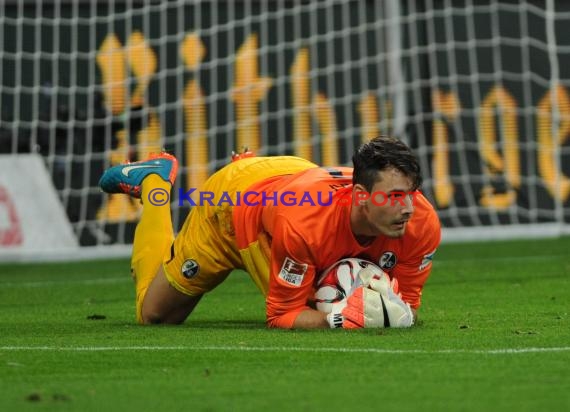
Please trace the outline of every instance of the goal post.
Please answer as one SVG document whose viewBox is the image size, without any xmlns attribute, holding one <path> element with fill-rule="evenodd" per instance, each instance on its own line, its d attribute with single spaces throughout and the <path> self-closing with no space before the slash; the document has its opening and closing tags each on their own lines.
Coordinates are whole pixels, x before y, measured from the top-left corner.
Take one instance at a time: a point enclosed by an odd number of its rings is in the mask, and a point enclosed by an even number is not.
<svg viewBox="0 0 570 412">
<path fill-rule="evenodd" d="M 444 227 L 444 241 L 553 236 L 570 233 L 570 35 L 566 28 L 570 20 L 570 3 L 552 1 L 469 0 L 385 1 L 355 0 L 220 0 L 216 1 L 94 0 L 43 1 L 13 0 L 0 3 L 0 154 L 36 153 L 41 156 L 79 244 L 79 251 L 61 252 L 61 256 L 113 256 L 128 254 L 141 205 L 123 195 L 107 196 L 96 185 L 103 169 L 128 159 L 134 161 L 165 148 L 176 155 L 181 165 L 172 200 L 173 227 L 180 228 L 191 207 L 177 196 L 179 191 L 199 187 L 208 176 L 228 162 L 232 151 L 247 146 L 261 155 L 288 154 L 302 156 L 323 165 L 349 164 L 355 146 L 378 134 L 392 134 L 408 142 L 418 155 L 424 176 L 423 191 L 437 208 Z M 0 201 L 0 236 L 13 228 L 6 206 Z M 18 250 L 14 245 L 0 244 L 0 249 Z"/>
</svg>

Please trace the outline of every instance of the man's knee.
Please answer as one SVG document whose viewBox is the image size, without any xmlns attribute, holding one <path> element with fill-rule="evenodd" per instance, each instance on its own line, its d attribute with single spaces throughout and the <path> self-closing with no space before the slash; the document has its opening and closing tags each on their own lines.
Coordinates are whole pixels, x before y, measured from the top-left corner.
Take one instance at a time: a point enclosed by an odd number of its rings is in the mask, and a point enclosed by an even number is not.
<svg viewBox="0 0 570 412">
<path fill-rule="evenodd" d="M 160 305 L 153 305 L 152 302 L 143 302 L 141 317 L 139 323 L 145 325 L 170 324 L 179 324 L 183 322 L 185 318 L 181 319 L 172 316 L 172 311 L 165 313 L 164 310 L 161 310 Z"/>
<path fill-rule="evenodd" d="M 157 324 L 164 323 L 164 316 L 160 312 L 155 309 L 157 308 L 153 308 L 145 301 L 143 301 L 140 316 L 137 322 L 142 325 Z"/>
<path fill-rule="evenodd" d="M 138 297 L 137 305 L 140 305 L 139 314 L 137 318 L 139 324 L 154 324 L 177 323 L 181 323 L 181 321 L 175 322 L 172 321 L 171 313 L 175 310 L 177 303 L 175 297 L 179 292 L 172 288 L 167 280 L 161 267 L 149 286 L 148 290 L 140 297 Z"/>
<path fill-rule="evenodd" d="M 177 299 L 166 299 L 170 304 L 166 305 L 165 306 L 161 300 L 145 299 L 141 309 L 141 318 L 139 321 L 140 324 L 148 325 L 159 324 L 169 324 L 174 325 L 183 323 L 201 299 L 201 296 L 190 297 L 185 295 L 181 295 L 177 296 L 180 301 L 176 302 Z"/>
<path fill-rule="evenodd" d="M 159 313 L 153 312 L 149 312 L 151 311 L 146 312 L 143 310 L 141 319 L 140 319 L 139 323 L 143 325 L 150 325 L 161 324 L 165 323 L 165 317 L 163 316 Z"/>
</svg>

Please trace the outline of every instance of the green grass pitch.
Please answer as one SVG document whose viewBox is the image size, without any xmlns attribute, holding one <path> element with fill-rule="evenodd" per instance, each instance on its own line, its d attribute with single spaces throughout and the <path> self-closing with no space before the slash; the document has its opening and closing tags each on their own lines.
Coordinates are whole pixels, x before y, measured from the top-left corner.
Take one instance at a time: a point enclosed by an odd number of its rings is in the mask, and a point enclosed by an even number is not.
<svg viewBox="0 0 570 412">
<path fill-rule="evenodd" d="M 244 272 L 234 272 L 226 282 L 205 298 L 185 325 L 141 327 L 134 323 L 134 293 L 127 260 L 42 264 L 0 265 L 0 411 L 72 410 L 77 411 L 150 411 L 157 410 L 224 411 L 448 411 L 570 411 L 570 238 L 543 240 L 442 245 L 435 258 L 432 275 L 425 287 L 419 324 L 408 330 L 334 330 L 300 331 L 267 330 L 264 326 L 264 301 Z"/>
</svg>

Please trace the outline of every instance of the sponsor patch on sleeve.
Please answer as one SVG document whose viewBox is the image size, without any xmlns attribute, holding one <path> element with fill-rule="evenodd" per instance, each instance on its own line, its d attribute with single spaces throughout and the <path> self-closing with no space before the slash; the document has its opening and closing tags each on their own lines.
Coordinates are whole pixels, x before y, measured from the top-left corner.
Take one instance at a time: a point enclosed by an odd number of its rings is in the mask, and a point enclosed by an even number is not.
<svg viewBox="0 0 570 412">
<path fill-rule="evenodd" d="M 428 254 L 424 255 L 424 256 L 420 265 L 419 268 L 420 271 L 424 270 L 426 268 L 431 264 L 436 251 L 435 249 L 434 251 Z"/>
<path fill-rule="evenodd" d="M 309 265 L 296 262 L 287 256 L 279 273 L 279 277 L 288 284 L 299 287 L 302 283 L 303 279 Z"/>
</svg>

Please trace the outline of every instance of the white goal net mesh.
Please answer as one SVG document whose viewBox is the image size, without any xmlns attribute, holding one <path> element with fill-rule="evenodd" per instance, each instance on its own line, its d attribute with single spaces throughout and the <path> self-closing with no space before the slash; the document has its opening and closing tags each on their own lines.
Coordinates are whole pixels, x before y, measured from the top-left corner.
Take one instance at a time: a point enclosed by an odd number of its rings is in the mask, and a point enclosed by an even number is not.
<svg viewBox="0 0 570 412">
<path fill-rule="evenodd" d="M 181 166 L 172 198 L 173 226 L 179 229 L 191 206 L 178 200 L 178 191 L 198 187 L 209 175 L 228 162 L 231 151 L 247 146 L 261 155 L 294 154 L 324 165 L 349 164 L 354 147 L 377 134 L 392 134 L 410 143 L 420 158 L 425 183 L 422 189 L 438 209 L 445 228 L 471 238 L 491 233 L 518 236 L 522 233 L 566 232 L 570 218 L 570 30 L 570 3 L 552 1 L 416 1 L 280 0 L 206 1 L 96 0 L 42 1 L 13 0 L 0 3 L 0 154 L 38 153 L 42 158 L 80 246 L 130 245 L 140 210 L 139 203 L 121 195 L 106 196 L 96 186 L 103 169 L 128 159 L 134 162 L 164 148 L 178 156 Z M 0 214 L 0 239 L 10 228 L 9 213 Z M 5 206 L 0 189 L 0 209 Z"/>
</svg>

